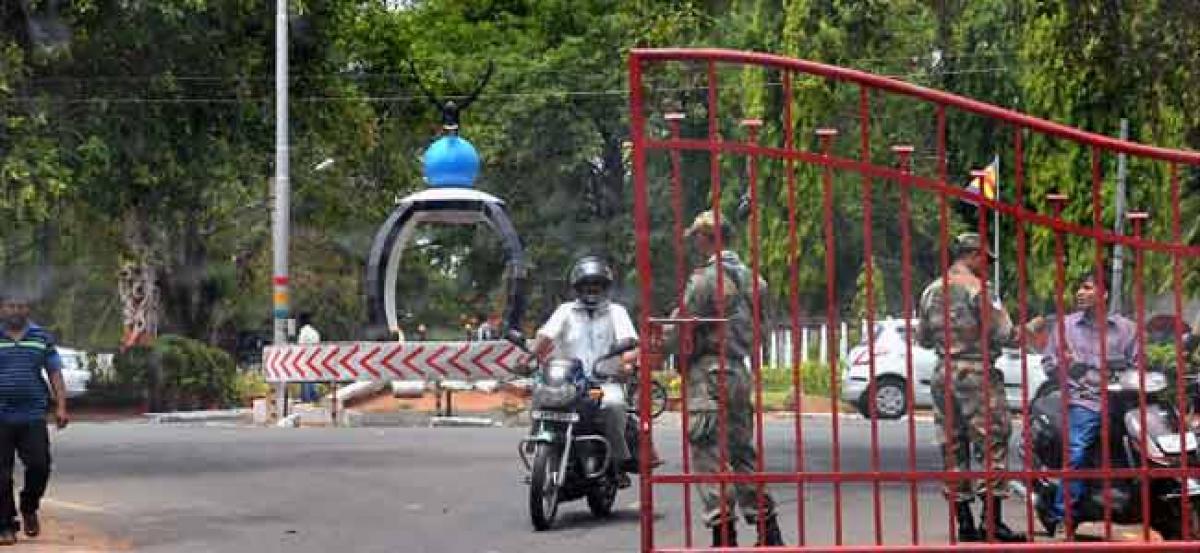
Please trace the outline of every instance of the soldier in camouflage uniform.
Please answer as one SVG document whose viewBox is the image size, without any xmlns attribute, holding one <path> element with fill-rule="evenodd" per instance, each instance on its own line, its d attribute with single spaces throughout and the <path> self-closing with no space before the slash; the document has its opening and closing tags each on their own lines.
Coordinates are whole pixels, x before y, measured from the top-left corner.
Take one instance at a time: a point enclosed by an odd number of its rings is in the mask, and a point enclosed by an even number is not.
<svg viewBox="0 0 1200 553">
<path fill-rule="evenodd" d="M 757 285 L 763 298 L 767 283 L 743 264 L 733 251 L 716 251 L 715 223 L 712 211 L 706 211 L 696 217 L 687 233 L 704 263 L 694 271 L 685 289 L 682 312 L 686 317 L 708 318 L 725 317 L 728 323 L 686 323 L 682 342 L 691 346 L 680 353 L 688 358 L 686 381 L 689 418 L 688 436 L 694 471 L 700 473 L 720 473 L 720 372 L 724 367 L 727 443 L 726 460 L 736 473 L 753 473 L 756 469 L 756 452 L 752 444 L 754 431 L 751 375 L 744 361 L 755 348 L 752 338 L 752 287 Z M 763 487 L 745 483 L 728 485 L 722 498 L 718 484 L 699 484 L 704 510 L 704 521 L 713 531 L 713 546 L 736 546 L 736 518 L 733 510 L 735 501 L 749 524 L 756 525 L 761 492 L 764 519 L 758 545 L 784 545 L 775 514 L 775 502 Z M 723 245 L 732 239 L 730 227 L 722 223 Z M 724 278 L 721 290 L 723 297 L 718 297 L 717 278 Z M 674 329 L 669 329 L 668 341 L 676 343 Z M 677 309 L 673 316 L 679 316 L 681 311 Z"/>
<path fill-rule="evenodd" d="M 919 303 L 918 341 L 921 346 L 936 350 L 939 360 L 931 376 L 930 390 L 933 401 L 936 436 L 943 453 L 945 469 L 949 471 L 969 471 L 972 445 L 989 459 L 992 470 L 1006 471 L 1011 423 L 1006 401 L 1003 374 L 992 367 L 1003 346 L 1015 343 L 1018 331 L 1000 303 L 983 297 L 982 280 L 986 266 L 984 255 L 994 258 L 975 233 L 964 233 L 955 238 L 953 246 L 954 261 L 944 279 L 939 276 L 924 290 Z M 959 541 L 985 541 L 988 516 L 995 521 L 995 539 L 1004 542 L 1026 542 L 1026 536 L 1010 529 L 1003 521 L 1000 505 L 1009 492 L 1003 478 L 993 477 L 982 483 L 967 479 L 945 483 L 945 495 L 956 502 Z M 980 525 L 976 526 L 971 510 L 973 499 L 984 497 L 984 484 L 994 492 L 991 504 L 985 505 Z M 985 309 L 988 313 L 988 359 L 983 358 L 982 320 Z M 985 370 L 991 370 L 988 383 L 990 393 L 985 404 Z M 946 413 L 951 413 L 950 439 L 947 443 Z M 946 371 L 952 371 L 949 376 L 950 390 L 946 389 Z"/>
</svg>

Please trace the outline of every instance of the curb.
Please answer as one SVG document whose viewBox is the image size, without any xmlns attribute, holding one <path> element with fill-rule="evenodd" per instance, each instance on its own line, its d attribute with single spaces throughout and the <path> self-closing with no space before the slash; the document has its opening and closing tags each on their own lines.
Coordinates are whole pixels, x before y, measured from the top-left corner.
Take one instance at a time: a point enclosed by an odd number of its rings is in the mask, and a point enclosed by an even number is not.
<svg viewBox="0 0 1200 553">
<path fill-rule="evenodd" d="M 150 423 L 156 424 L 173 423 L 186 423 L 220 421 L 237 421 L 251 415 L 251 410 L 244 408 L 239 409 L 171 412 L 161 413 L 144 413 Z"/>
<path fill-rule="evenodd" d="M 452 417 L 433 417 L 430 422 L 430 427 L 503 427 L 502 423 L 486 417 L 471 417 L 456 416 Z"/>
</svg>

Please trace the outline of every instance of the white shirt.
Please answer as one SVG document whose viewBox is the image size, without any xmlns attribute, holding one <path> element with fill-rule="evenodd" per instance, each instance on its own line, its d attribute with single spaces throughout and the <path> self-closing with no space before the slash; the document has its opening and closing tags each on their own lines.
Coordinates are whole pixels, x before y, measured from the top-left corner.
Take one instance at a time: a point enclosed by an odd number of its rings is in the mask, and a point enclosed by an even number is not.
<svg viewBox="0 0 1200 553">
<path fill-rule="evenodd" d="M 298 344 L 317 344 L 321 342 L 320 333 L 311 325 L 304 325 L 300 330 L 298 334 L 297 341 Z"/>
<path fill-rule="evenodd" d="M 610 301 L 591 310 L 578 300 L 560 305 L 545 324 L 538 330 L 538 334 L 552 340 L 554 345 L 553 356 L 559 358 L 576 358 L 581 360 L 590 377 L 595 361 L 610 351 L 613 345 L 621 340 L 637 338 L 637 333 L 625 307 Z M 613 358 L 602 363 L 609 374 L 616 370 L 610 363 L 619 363 L 619 359 Z"/>
</svg>

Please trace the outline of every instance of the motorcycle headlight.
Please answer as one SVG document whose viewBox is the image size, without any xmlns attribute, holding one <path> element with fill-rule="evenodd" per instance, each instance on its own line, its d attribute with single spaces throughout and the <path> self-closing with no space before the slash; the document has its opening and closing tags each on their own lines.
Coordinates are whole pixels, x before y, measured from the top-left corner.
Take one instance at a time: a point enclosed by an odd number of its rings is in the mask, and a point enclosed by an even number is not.
<svg viewBox="0 0 1200 553">
<path fill-rule="evenodd" d="M 566 383 L 569 376 L 574 365 L 573 361 L 563 360 L 551 360 L 548 364 L 544 373 L 544 377 L 546 385 L 556 386 Z"/>
<path fill-rule="evenodd" d="M 1168 385 L 1167 378 L 1163 373 L 1154 371 L 1155 372 L 1148 371 L 1145 375 L 1145 391 L 1149 394 L 1155 394 L 1167 389 Z"/>
</svg>

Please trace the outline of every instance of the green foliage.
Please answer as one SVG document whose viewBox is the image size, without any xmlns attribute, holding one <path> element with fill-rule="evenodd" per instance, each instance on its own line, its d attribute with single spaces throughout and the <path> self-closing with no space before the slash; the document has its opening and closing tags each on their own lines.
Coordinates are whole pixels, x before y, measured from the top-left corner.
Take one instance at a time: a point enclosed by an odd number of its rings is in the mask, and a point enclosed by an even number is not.
<svg viewBox="0 0 1200 553">
<path fill-rule="evenodd" d="M 800 363 L 799 370 L 800 393 L 810 396 L 828 396 L 831 389 L 831 373 L 827 364 L 812 362 Z M 762 372 L 762 383 L 764 392 L 773 391 L 790 393 L 793 389 L 794 378 L 792 367 L 764 366 Z"/>
<path fill-rule="evenodd" d="M 867 304 L 868 294 L 872 295 L 874 320 L 883 318 L 889 313 L 887 301 L 885 280 L 886 275 L 872 257 L 871 264 L 872 272 L 871 276 L 872 284 L 872 289 L 868 291 L 867 278 L 867 267 L 865 263 L 856 281 L 856 287 L 857 293 L 853 302 L 852 312 L 857 320 L 866 320 L 868 315 Z"/>
<path fill-rule="evenodd" d="M 437 132 L 437 118 L 408 69 L 412 59 L 428 86 L 444 97 L 464 94 L 490 59 L 498 68 L 493 81 L 463 117 L 463 135 L 478 147 L 485 162 L 479 187 L 505 199 L 531 261 L 529 322 L 538 323 L 569 293 L 564 277 L 571 260 L 582 253 L 607 253 L 618 271 L 617 299 L 636 305 L 640 283 L 652 278 L 656 314 L 673 306 L 676 285 L 668 156 L 650 155 L 652 276 L 634 271 L 633 193 L 624 143 L 629 138 L 626 53 L 634 46 L 710 46 L 771 52 L 890 75 L 1109 135 L 1126 116 L 1138 141 L 1200 149 L 1199 25 L 1187 2 L 832 0 L 640 0 L 422 1 L 394 10 L 374 0 L 308 0 L 294 4 L 291 23 L 292 311 L 309 311 L 327 339 L 358 339 L 366 317 L 362 286 L 367 249 L 395 200 L 421 188 L 420 154 Z M 164 330 L 228 348 L 239 331 L 265 331 L 270 315 L 269 183 L 273 130 L 273 6 L 263 2 L 166 0 L 117 4 L 75 1 L 61 11 L 72 39 L 60 49 L 22 43 L 27 19 L 18 3 L 0 9 L 0 215 L 8 222 L 0 248 L 3 276 L 47 283 L 37 316 L 74 346 L 111 349 L 120 334 L 121 309 L 115 298 L 116 269 L 146 245 L 163 278 Z M 854 285 L 866 259 L 875 262 L 877 312 L 902 307 L 899 185 L 833 171 L 833 271 L 826 270 L 821 170 L 807 164 L 758 161 L 762 271 L 770 284 L 772 315 L 790 310 L 793 291 L 802 316 L 856 317 L 862 311 L 863 287 Z M 793 98 L 783 98 L 781 73 L 753 68 L 720 68 L 720 105 L 708 106 L 704 69 L 682 63 L 648 73 L 649 133 L 664 137 L 663 110 L 684 111 L 683 135 L 705 136 L 711 109 L 726 140 L 745 140 L 739 119 L 763 117 L 760 143 L 779 146 L 790 129 L 796 148 L 813 152 L 819 126 L 839 129 L 834 154 L 893 165 L 893 144 L 913 144 L 915 173 L 937 177 L 935 112 L 917 101 L 870 95 L 871 118 L 861 119 L 859 89 L 796 75 Z M 433 330 L 456 327 L 459 316 L 496 310 L 503 286 L 500 246 L 487 229 L 418 230 L 431 245 L 406 253 L 400 308 Z M 1091 162 L 1086 149 L 1026 136 L 1025 206 L 1047 213 L 1046 194 L 1065 191 L 1074 198 L 1063 213 L 1073 222 L 1091 226 Z M 1001 155 L 1001 194 L 1014 201 L 1012 128 L 952 111 L 947 119 L 947 182 L 962 185 L 970 171 Z M 940 271 L 939 213 L 934 195 L 911 194 L 912 280 L 915 291 Z M 1147 236 L 1169 237 L 1170 170 L 1162 164 L 1130 163 L 1130 205 L 1152 213 Z M 722 205 L 739 230 L 734 247 L 747 254 L 751 246 L 749 220 L 733 218 L 738 198 L 749 189 L 746 160 L 726 155 L 719 166 Z M 1054 280 L 1052 233 L 1029 228 L 1030 301 L 1049 305 Z M 711 204 L 710 159 L 701 151 L 682 156 L 685 219 Z M 1200 170 L 1180 169 L 1182 235 L 1200 242 Z M 1014 225 L 1001 222 L 1004 298 L 1016 296 Z M 1090 267 L 1094 243 L 1068 239 L 1068 276 Z M 1150 255 L 1145 275 L 1152 288 L 1171 285 L 1169 258 Z M 976 224 L 973 207 L 950 205 L 951 234 Z M 1200 288 L 1200 263 L 1183 265 L 1186 290 Z M 864 226 L 862 200 L 867 183 L 872 195 L 872 225 Z M 826 283 L 836 286 L 835 306 L 825 305 Z M 1098 224 L 1110 228 L 1115 214 L 1106 207 Z M 1106 177 L 1115 173 L 1114 157 L 1100 163 Z M 782 121 L 784 102 L 792 101 L 792 121 Z M 861 151 L 864 127 L 872 147 Z M 327 157 L 334 165 L 313 171 Z"/>
<path fill-rule="evenodd" d="M 116 357 L 112 376 L 97 380 L 89 391 L 113 398 L 145 398 L 151 410 L 169 410 L 220 407 L 245 404 L 247 399 L 264 393 L 260 378 L 239 375 L 232 358 L 227 352 L 193 339 L 165 334 L 151 345 L 131 348 Z"/>
</svg>

